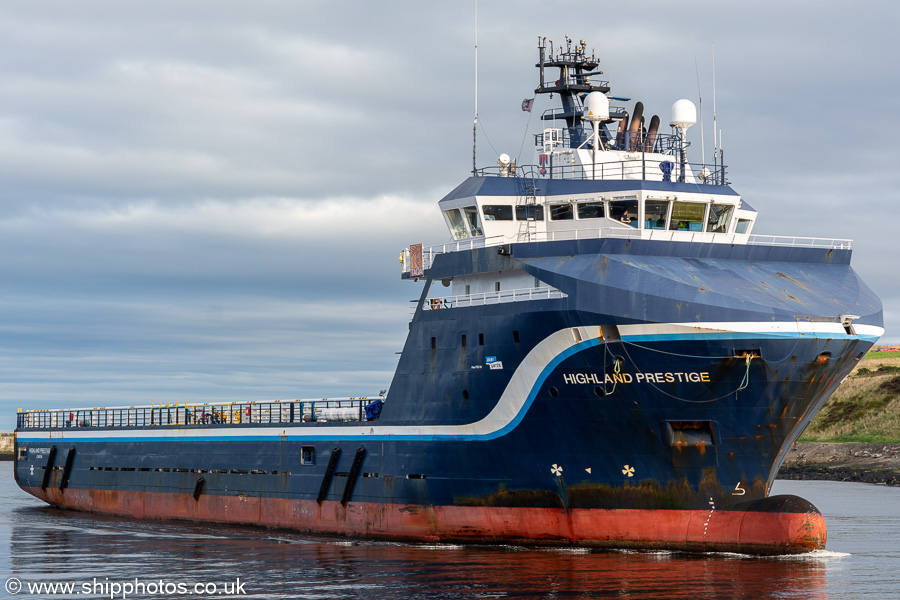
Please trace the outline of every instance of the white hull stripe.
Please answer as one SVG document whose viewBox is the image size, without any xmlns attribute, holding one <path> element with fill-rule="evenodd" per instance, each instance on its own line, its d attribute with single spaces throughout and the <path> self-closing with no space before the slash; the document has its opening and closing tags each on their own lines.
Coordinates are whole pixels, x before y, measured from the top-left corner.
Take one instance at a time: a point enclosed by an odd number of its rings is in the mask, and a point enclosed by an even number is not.
<svg viewBox="0 0 900 600">
<path fill-rule="evenodd" d="M 603 340 L 599 326 L 577 328 L 581 342 L 576 342 L 575 330 L 567 328 L 551 334 L 531 350 L 514 373 L 499 400 L 491 412 L 479 421 L 462 425 L 432 425 L 386 426 L 370 424 L 323 426 L 296 425 L 252 426 L 230 426 L 221 428 L 93 430 L 86 428 L 74 428 L 36 433 L 23 431 L 18 438 L 23 443 L 45 442 L 62 443 L 67 440 L 116 442 L 155 441 L 270 441 L 277 440 L 298 441 L 324 438 L 330 440 L 466 440 L 490 440 L 504 435 L 516 427 L 523 418 L 545 380 L 561 362 L 581 350 L 598 345 Z M 874 343 L 883 332 L 883 327 L 855 325 L 858 336 L 849 336 L 839 323 L 777 322 L 751 323 L 736 322 L 732 323 L 706 323 L 644 324 L 618 326 L 623 341 L 674 341 L 680 339 L 771 339 L 775 338 L 842 339 L 858 338 Z"/>
</svg>

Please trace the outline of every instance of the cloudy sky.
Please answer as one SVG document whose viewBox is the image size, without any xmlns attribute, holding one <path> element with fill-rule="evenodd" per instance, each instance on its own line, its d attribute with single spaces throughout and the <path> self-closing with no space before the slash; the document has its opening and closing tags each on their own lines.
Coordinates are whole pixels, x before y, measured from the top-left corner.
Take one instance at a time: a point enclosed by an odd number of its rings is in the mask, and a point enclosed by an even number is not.
<svg viewBox="0 0 900 600">
<path fill-rule="evenodd" d="M 364 395 L 387 387 L 406 333 L 410 302 L 421 289 L 399 279 L 397 252 L 411 242 L 439 243 L 447 238 L 435 201 L 465 178 L 471 166 L 474 66 L 474 1 L 445 3 L 414 1 L 361 2 L 30 1 L 0 1 L 0 431 L 12 430 L 16 408 L 131 405 L 141 403 Z M 885 2 L 754 2 L 554 2 L 479 2 L 479 164 L 489 165 L 501 151 L 534 162 L 528 136 L 538 120 L 518 109 L 536 85 L 537 36 L 583 38 L 597 51 L 616 94 L 639 100 L 666 122 L 672 101 L 699 95 L 691 39 L 697 48 L 708 154 L 711 147 L 713 44 L 715 49 L 717 117 L 723 136 L 730 181 L 761 214 L 755 232 L 854 239 L 854 266 L 885 302 L 886 342 L 900 342 L 900 283 L 897 276 L 898 171 L 890 146 L 900 128 L 895 40 L 900 4 Z M 540 97 L 533 116 L 551 106 Z M 699 126 L 691 137 L 699 152 Z"/>
</svg>

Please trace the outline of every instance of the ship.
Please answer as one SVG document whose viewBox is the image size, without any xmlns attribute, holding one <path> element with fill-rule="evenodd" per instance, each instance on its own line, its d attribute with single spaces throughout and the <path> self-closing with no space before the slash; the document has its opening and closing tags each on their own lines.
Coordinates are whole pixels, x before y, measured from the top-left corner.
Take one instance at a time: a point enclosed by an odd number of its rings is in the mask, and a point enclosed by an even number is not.
<svg viewBox="0 0 900 600">
<path fill-rule="evenodd" d="M 417 290 L 406 339 L 390 384 L 379 393 L 359 397 L 112 407 L 18 410 L 14 474 L 19 487 L 54 507 L 134 518 L 237 524 L 294 530 L 307 534 L 432 543 L 469 543 L 741 553 L 763 555 L 804 553 L 825 547 L 826 523 L 812 502 L 792 495 L 769 495 L 777 472 L 789 449 L 837 387 L 883 333 L 882 303 L 851 267 L 851 240 L 754 234 L 757 212 L 730 184 L 721 148 L 710 163 L 689 162 L 687 130 L 697 122 L 697 107 L 687 98 L 673 102 L 668 133 L 657 115 L 645 120 L 642 103 L 611 95 L 595 51 L 569 38 L 560 46 L 539 37 L 536 95 L 556 97 L 561 106 L 543 111 L 532 164 L 519 164 L 505 154 L 469 175 L 437 203 L 450 240 L 433 246 L 413 242 L 400 252 L 400 278 Z"/>
</svg>

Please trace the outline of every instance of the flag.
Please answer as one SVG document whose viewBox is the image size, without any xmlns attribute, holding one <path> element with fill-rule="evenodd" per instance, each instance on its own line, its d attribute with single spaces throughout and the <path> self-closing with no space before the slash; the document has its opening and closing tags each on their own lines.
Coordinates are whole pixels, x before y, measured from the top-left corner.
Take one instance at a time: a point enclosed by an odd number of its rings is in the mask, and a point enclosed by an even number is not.
<svg viewBox="0 0 900 600">
<path fill-rule="evenodd" d="M 522 101 L 522 106 L 521 104 L 522 111 L 529 112 L 531 112 L 533 103 L 534 102 L 534 98 L 530 99 L 526 99 Z"/>
</svg>

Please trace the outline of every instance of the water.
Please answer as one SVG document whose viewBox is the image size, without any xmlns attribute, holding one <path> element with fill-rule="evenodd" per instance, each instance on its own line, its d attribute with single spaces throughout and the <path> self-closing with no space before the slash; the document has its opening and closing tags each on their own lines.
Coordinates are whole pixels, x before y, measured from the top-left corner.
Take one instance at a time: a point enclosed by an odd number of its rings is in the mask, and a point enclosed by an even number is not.
<svg viewBox="0 0 900 600">
<path fill-rule="evenodd" d="M 428 546 L 335 540 L 248 528 L 134 521 L 55 510 L 19 490 L 13 481 L 11 463 L 0 464 L 0 580 L 15 576 L 24 586 L 17 596 L 0 590 L 0 598 L 239 598 L 372 599 L 376 600 L 513 598 L 724 599 L 798 598 L 807 599 L 900 598 L 900 489 L 856 483 L 777 481 L 773 493 L 795 493 L 814 502 L 825 514 L 829 528 L 828 550 L 799 557 L 766 558 L 668 553 L 603 552 L 572 550 L 540 550 L 517 547 Z M 72 593 L 30 593 L 28 586 L 38 582 L 75 584 Z M 137 581 L 144 588 L 127 589 Z"/>
</svg>

